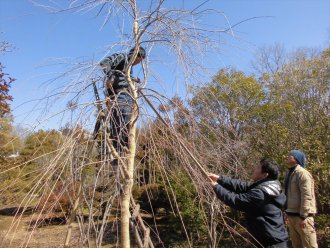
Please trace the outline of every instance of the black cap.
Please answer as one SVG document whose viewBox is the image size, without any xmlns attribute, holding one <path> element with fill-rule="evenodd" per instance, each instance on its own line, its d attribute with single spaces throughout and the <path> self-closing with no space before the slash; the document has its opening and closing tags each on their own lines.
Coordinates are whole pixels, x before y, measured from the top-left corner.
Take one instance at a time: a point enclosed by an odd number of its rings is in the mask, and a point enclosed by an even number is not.
<svg viewBox="0 0 330 248">
<path fill-rule="evenodd" d="M 138 52 L 137 56 L 142 58 L 144 59 L 146 57 L 146 53 L 144 48 L 142 47 L 137 48 L 139 49 Z M 129 52 L 129 56 L 133 54 L 136 47 L 133 47 Z"/>
</svg>

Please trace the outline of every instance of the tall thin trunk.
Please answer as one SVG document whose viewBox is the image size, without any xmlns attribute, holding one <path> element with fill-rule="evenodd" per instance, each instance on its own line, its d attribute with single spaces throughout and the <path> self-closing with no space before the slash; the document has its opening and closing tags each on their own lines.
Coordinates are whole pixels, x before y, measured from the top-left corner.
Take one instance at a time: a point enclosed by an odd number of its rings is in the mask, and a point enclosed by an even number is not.
<svg viewBox="0 0 330 248">
<path fill-rule="evenodd" d="M 130 199 L 132 191 L 133 183 L 134 166 L 136 151 L 136 121 L 138 114 L 138 103 L 137 105 L 138 94 L 134 85 L 131 78 L 128 76 L 128 82 L 132 91 L 133 103 L 132 110 L 130 118 L 130 123 L 128 144 L 127 161 L 127 165 L 122 168 L 126 171 L 126 176 L 124 180 L 123 190 L 121 200 L 121 242 L 122 248 L 130 248 L 130 232 L 129 228 L 130 224 Z M 127 75 L 130 75 L 131 67 L 130 65 L 127 71 Z"/>
<path fill-rule="evenodd" d="M 131 77 L 128 76 L 128 83 L 130 88 L 132 92 L 133 102 L 132 110 L 130 118 L 130 124 L 128 144 L 127 164 L 126 168 L 123 168 L 126 172 L 121 200 L 121 248 L 130 248 L 130 229 L 129 231 L 130 223 L 130 200 L 132 192 L 133 182 L 134 166 L 136 151 L 136 120 L 138 116 L 138 102 L 137 104 L 138 95 L 137 91 Z M 134 15 L 134 23 L 133 30 L 135 38 L 135 44 L 138 45 L 139 43 L 138 29 L 138 25 L 136 13 L 136 2 L 132 0 L 131 5 Z M 137 55 L 137 51 L 136 50 L 132 57 L 129 65 L 127 69 L 126 75 L 131 75 L 130 74 L 132 68 L 132 64 Z"/>
<path fill-rule="evenodd" d="M 134 102 L 131 118 L 132 125 L 129 131 L 129 150 L 127 156 L 127 165 L 125 169 L 127 172 L 127 176 L 124 180 L 123 190 L 121 200 L 121 242 L 122 248 L 130 248 L 130 234 L 129 230 L 130 218 L 130 200 L 133 184 L 134 163 L 136 151 L 136 125 L 134 121 L 137 116 L 137 106 Z M 138 94 L 134 93 L 134 98 L 137 99 L 137 95 Z"/>
</svg>

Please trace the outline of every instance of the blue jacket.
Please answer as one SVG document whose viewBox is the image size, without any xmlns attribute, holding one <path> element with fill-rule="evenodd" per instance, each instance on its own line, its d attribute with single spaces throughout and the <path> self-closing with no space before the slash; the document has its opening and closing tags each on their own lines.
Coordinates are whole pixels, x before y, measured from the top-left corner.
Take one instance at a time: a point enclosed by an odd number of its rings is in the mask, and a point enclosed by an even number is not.
<svg viewBox="0 0 330 248">
<path fill-rule="evenodd" d="M 277 181 L 266 179 L 253 183 L 247 182 L 243 182 L 239 180 L 224 176 L 220 176 L 218 183 L 214 188 L 217 197 L 227 205 L 235 209 L 246 213 L 247 225 L 248 230 L 258 242 L 264 246 L 268 246 L 288 241 L 288 235 L 284 223 L 283 215 L 281 209 L 285 206 L 286 197 L 282 192 L 280 183 Z"/>
<path fill-rule="evenodd" d="M 125 88 L 127 89 L 128 88 L 128 84 L 126 78 L 126 77 L 123 72 L 126 68 L 129 62 L 129 57 L 127 54 L 123 53 L 116 53 L 109 56 L 107 57 L 100 62 L 100 66 L 101 66 L 104 72 L 109 78 L 113 75 L 113 82 L 114 80 L 112 87 L 115 92 Z M 133 68 L 130 74 L 131 78 L 133 73 Z"/>
</svg>

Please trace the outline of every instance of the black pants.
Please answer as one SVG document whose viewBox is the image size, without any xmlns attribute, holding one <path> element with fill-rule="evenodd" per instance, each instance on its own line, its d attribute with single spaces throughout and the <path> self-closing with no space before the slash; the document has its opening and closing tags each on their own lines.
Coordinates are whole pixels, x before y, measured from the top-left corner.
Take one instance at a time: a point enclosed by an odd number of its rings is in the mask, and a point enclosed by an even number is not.
<svg viewBox="0 0 330 248">
<path fill-rule="evenodd" d="M 268 246 L 264 246 L 264 248 L 288 248 L 287 242 L 283 242 L 281 243 L 280 243 Z"/>
<path fill-rule="evenodd" d="M 114 147 L 118 152 L 122 150 L 123 147 L 128 147 L 128 138 L 131 114 L 133 105 L 133 101 L 131 97 L 125 92 L 119 92 L 116 98 L 115 106 L 111 108 L 110 117 L 110 136 L 113 142 Z"/>
<path fill-rule="evenodd" d="M 114 105 L 110 108 L 110 115 L 109 126 L 110 136 L 113 145 L 119 156 L 122 156 L 124 151 L 128 148 L 128 139 L 129 135 L 130 121 L 133 105 L 133 100 L 129 94 L 124 91 L 122 91 L 111 97 L 114 101 Z M 114 159 L 112 163 L 113 169 L 115 173 L 117 171 L 118 163 L 118 159 Z"/>
</svg>

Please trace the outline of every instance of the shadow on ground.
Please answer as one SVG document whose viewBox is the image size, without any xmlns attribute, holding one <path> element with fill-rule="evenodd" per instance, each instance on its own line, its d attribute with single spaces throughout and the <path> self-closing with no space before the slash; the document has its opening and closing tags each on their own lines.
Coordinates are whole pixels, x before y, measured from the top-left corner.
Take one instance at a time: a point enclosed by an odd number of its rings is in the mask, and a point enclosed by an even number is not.
<svg viewBox="0 0 330 248">
<path fill-rule="evenodd" d="M 15 216 L 19 214 L 28 215 L 33 213 L 35 209 L 36 208 L 30 207 L 8 207 L 10 208 L 6 208 L 0 209 L 0 215 L 5 216 Z"/>
</svg>

